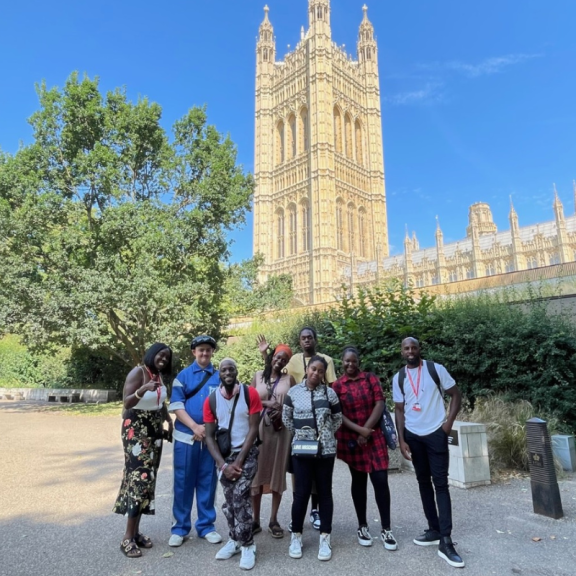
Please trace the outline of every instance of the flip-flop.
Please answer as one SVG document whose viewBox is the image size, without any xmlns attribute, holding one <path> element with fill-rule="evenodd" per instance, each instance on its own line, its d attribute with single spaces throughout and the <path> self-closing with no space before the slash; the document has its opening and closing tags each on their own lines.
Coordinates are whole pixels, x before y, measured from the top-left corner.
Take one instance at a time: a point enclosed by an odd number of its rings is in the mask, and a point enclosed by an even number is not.
<svg viewBox="0 0 576 576">
<path fill-rule="evenodd" d="M 126 557 L 131 558 L 138 558 L 142 556 L 142 553 L 138 546 L 134 540 L 135 539 L 127 539 L 121 542 L 120 548 Z"/>
<path fill-rule="evenodd" d="M 273 538 L 280 539 L 284 537 L 284 530 L 283 530 L 278 522 L 270 522 L 268 529 Z"/>
<path fill-rule="evenodd" d="M 143 548 L 145 549 L 149 549 L 153 547 L 153 543 L 151 539 L 147 536 L 144 535 L 140 533 L 138 533 L 134 539 L 134 540 L 138 546 Z"/>
</svg>

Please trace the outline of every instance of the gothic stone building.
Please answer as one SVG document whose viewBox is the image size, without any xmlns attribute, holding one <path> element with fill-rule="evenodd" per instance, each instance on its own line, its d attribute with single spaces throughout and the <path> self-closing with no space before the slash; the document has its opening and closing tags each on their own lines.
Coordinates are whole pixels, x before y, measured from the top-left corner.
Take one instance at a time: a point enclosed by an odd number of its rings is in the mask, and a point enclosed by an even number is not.
<svg viewBox="0 0 576 576">
<path fill-rule="evenodd" d="M 444 245 L 442 231 L 437 227 L 435 248 L 420 249 L 415 234 L 405 239 L 403 255 L 389 257 L 377 44 L 365 5 L 360 26 L 355 60 L 331 39 L 330 0 L 308 0 L 308 30 L 302 28 L 299 43 L 283 60 L 277 60 L 274 32 L 267 6 L 257 42 L 254 227 L 254 252 L 265 256 L 260 279 L 283 273 L 292 274 L 296 299 L 301 304 L 320 304 L 334 301 L 344 284 L 352 289 L 396 277 L 415 287 L 446 287 L 446 293 L 466 291 L 455 286 L 483 287 L 475 279 L 494 277 L 495 284 L 505 285 L 525 278 L 517 272 L 553 266 L 563 276 L 573 269 L 576 256 L 576 216 L 566 217 L 557 194 L 554 201 L 554 220 L 533 226 L 520 227 L 516 211 L 511 207 L 509 231 L 497 232 L 488 204 L 480 203 L 471 206 L 466 239 Z M 537 274 L 529 274 L 528 280 L 537 280 Z"/>
<path fill-rule="evenodd" d="M 266 7 L 257 45 L 254 226 L 254 252 L 264 255 L 263 277 L 285 273 L 293 275 L 295 295 L 302 304 L 334 301 L 339 280 L 353 253 L 357 263 L 370 262 L 388 255 L 388 244 L 377 46 L 365 6 L 360 28 L 356 61 L 332 41 L 329 0 L 308 0 L 309 30 L 302 29 L 299 44 L 281 61 L 277 61 L 274 33 Z"/>
</svg>

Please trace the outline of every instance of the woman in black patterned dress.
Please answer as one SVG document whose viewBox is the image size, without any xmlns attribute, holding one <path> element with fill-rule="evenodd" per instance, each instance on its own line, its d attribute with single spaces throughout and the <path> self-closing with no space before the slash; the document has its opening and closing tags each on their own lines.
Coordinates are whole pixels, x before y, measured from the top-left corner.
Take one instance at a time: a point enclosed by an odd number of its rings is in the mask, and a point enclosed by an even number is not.
<svg viewBox="0 0 576 576">
<path fill-rule="evenodd" d="M 140 548 L 151 548 L 153 544 L 150 538 L 138 532 L 142 514 L 155 514 L 155 489 L 157 473 L 161 458 L 163 437 L 164 437 L 163 422 L 168 422 L 168 439 L 171 439 L 173 425 L 165 404 L 168 392 L 161 376 L 168 377 L 171 371 L 172 350 L 163 343 L 156 343 L 147 350 L 142 365 L 135 367 L 128 375 L 124 386 L 123 397 L 124 407 L 121 432 L 125 458 L 125 465 L 122 483 L 113 511 L 127 517 L 126 531 L 120 547 L 122 552 L 129 558 L 136 558 L 142 555 Z"/>
</svg>

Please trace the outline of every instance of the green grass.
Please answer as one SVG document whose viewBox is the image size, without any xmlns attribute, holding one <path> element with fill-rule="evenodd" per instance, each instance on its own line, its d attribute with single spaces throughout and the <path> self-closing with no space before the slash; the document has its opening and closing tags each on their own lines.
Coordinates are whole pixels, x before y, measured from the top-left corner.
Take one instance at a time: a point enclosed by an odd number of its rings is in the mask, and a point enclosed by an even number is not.
<svg viewBox="0 0 576 576">
<path fill-rule="evenodd" d="M 59 404 L 53 404 L 40 407 L 39 410 L 43 412 L 59 412 L 71 415 L 84 416 L 120 416 L 122 413 L 122 401 L 117 402 L 103 403 L 98 404 L 90 403 L 75 403 L 69 404 L 65 403 Z"/>
</svg>

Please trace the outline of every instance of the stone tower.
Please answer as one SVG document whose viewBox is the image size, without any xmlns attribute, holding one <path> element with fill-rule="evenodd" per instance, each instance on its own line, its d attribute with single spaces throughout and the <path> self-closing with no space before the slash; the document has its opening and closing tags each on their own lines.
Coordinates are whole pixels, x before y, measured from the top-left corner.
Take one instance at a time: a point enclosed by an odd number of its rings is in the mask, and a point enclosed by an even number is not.
<svg viewBox="0 0 576 576">
<path fill-rule="evenodd" d="M 359 33 L 356 60 L 334 43 L 331 34 L 331 9 L 329 0 L 308 0 L 308 30 L 302 28 L 298 45 L 281 61 L 277 61 L 274 32 L 267 5 L 257 41 L 256 95 L 254 230 L 254 252 L 265 256 L 260 279 L 284 273 L 293 275 L 295 297 L 304 304 L 331 302 L 339 292 L 345 270 L 388 256 L 388 243 L 377 42 L 365 7 Z"/>
</svg>

